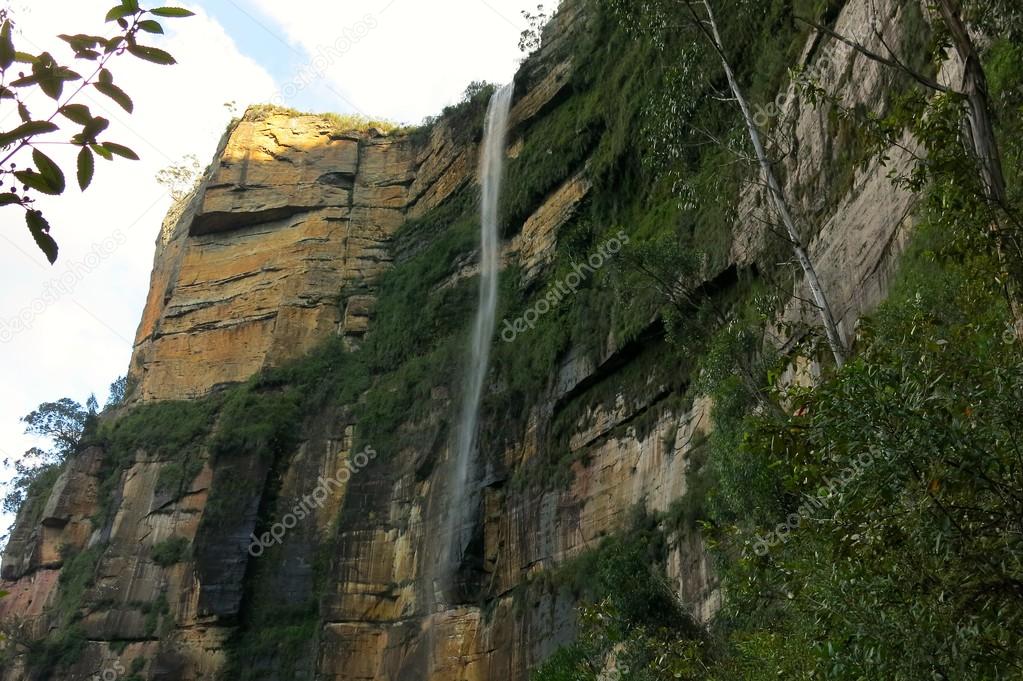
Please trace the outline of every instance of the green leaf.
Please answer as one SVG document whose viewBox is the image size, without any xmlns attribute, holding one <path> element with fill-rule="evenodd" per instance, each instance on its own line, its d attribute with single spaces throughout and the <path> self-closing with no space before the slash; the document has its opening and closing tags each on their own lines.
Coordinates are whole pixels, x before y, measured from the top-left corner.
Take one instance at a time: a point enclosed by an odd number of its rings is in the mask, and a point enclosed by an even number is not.
<svg viewBox="0 0 1023 681">
<path fill-rule="evenodd" d="M 95 165 L 95 160 L 93 154 L 88 147 L 83 147 L 78 155 L 77 166 L 77 178 L 81 190 L 85 191 L 91 183 L 94 175 Z"/>
<path fill-rule="evenodd" d="M 51 265 L 55 263 L 58 255 L 58 247 L 55 241 L 49 234 L 50 226 L 39 210 L 30 210 L 26 212 L 26 223 L 38 247 L 43 251 Z"/>
<path fill-rule="evenodd" d="M 163 34 L 164 30 L 160 23 L 154 20 L 143 20 L 138 23 L 140 29 L 149 33 L 156 34 Z"/>
<path fill-rule="evenodd" d="M 47 194 L 54 194 L 52 188 L 42 175 L 32 170 L 25 170 L 23 171 L 18 171 L 14 173 L 15 177 L 28 188 L 35 189 Z"/>
<path fill-rule="evenodd" d="M 139 11 L 139 5 L 138 0 L 122 0 L 122 5 L 127 8 L 133 11 Z"/>
<path fill-rule="evenodd" d="M 84 128 L 82 134 L 87 140 L 94 141 L 98 134 L 105 130 L 109 127 L 109 120 L 103 117 L 94 117 Z"/>
<path fill-rule="evenodd" d="M 33 73 L 31 77 L 35 79 L 42 91 L 53 99 L 59 99 L 62 93 L 65 81 L 79 79 L 80 75 L 76 73 L 58 65 L 49 53 L 44 52 L 40 54 L 37 60 L 32 66 Z"/>
<path fill-rule="evenodd" d="M 113 160 L 113 154 L 102 145 L 98 144 L 93 144 L 89 146 L 96 154 L 109 161 Z"/>
<path fill-rule="evenodd" d="M 90 110 L 86 105 L 80 104 L 69 104 L 60 108 L 59 112 L 64 116 L 73 122 L 86 127 L 93 119 Z"/>
<path fill-rule="evenodd" d="M 125 36 L 118 35 L 105 42 L 105 52 L 109 54 L 117 50 L 121 43 L 125 42 Z"/>
<path fill-rule="evenodd" d="M 33 149 L 33 159 L 39 171 L 48 183 L 58 194 L 63 192 L 66 186 L 64 174 L 57 164 L 45 154 L 41 151 L 37 149 Z"/>
<path fill-rule="evenodd" d="M 83 34 L 67 35 L 69 34 L 61 34 L 57 37 L 68 43 L 73 49 L 78 50 L 87 47 L 95 47 L 97 43 L 104 39 L 94 36 Z"/>
<path fill-rule="evenodd" d="M 186 9 L 173 7 L 161 7 L 148 11 L 153 15 L 162 17 L 179 18 L 184 18 L 194 16 L 194 13 Z"/>
<path fill-rule="evenodd" d="M 68 43 L 70 47 L 74 50 L 76 58 L 91 60 L 99 59 L 100 53 L 95 49 L 98 44 L 106 45 L 106 39 L 101 37 L 82 34 L 71 35 L 61 34 L 58 37 Z"/>
<path fill-rule="evenodd" d="M 62 94 L 63 88 L 63 83 L 61 80 L 51 77 L 39 78 L 39 86 L 42 91 L 53 99 L 58 100 Z"/>
<path fill-rule="evenodd" d="M 98 91 L 110 98 L 120 105 L 123 109 L 129 113 L 133 112 L 133 103 L 129 96 L 122 90 L 118 87 L 109 83 L 94 83 L 95 86 Z"/>
<path fill-rule="evenodd" d="M 0 147 L 4 147 L 17 140 L 23 139 L 37 135 L 53 132 L 59 130 L 58 126 L 50 122 L 44 121 L 30 121 L 21 125 L 9 132 L 4 133 L 0 133 Z"/>
<path fill-rule="evenodd" d="M 107 141 L 102 144 L 109 152 L 130 160 L 140 160 L 138 155 L 131 149 L 119 144 Z"/>
<path fill-rule="evenodd" d="M 115 21 L 134 14 L 137 11 L 123 5 L 113 7 L 109 10 L 105 18 L 106 23 L 107 22 Z"/>
<path fill-rule="evenodd" d="M 0 31 L 0 69 L 6 70 L 15 62 L 16 52 L 13 42 L 11 21 L 5 20 Z"/>
<path fill-rule="evenodd" d="M 0 207 L 2 207 L 14 204 L 22 204 L 22 198 L 18 195 L 14 193 L 8 192 L 6 193 L 0 193 Z"/>
<path fill-rule="evenodd" d="M 138 45 L 132 45 L 128 47 L 128 52 L 141 59 L 154 63 L 164 65 L 172 65 L 176 63 L 174 57 L 167 52 L 158 48 Z"/>
<path fill-rule="evenodd" d="M 105 84 L 113 84 L 113 77 L 111 72 L 108 69 L 104 68 L 100 70 L 98 77 L 98 82 Z"/>
<path fill-rule="evenodd" d="M 16 79 L 10 83 L 10 87 L 25 87 L 37 84 L 40 79 L 38 75 L 32 74 Z"/>
<path fill-rule="evenodd" d="M 32 170 L 23 170 L 14 173 L 15 177 L 23 184 L 29 188 L 34 189 L 45 194 L 55 196 L 61 193 L 50 182 L 46 177 Z"/>
<path fill-rule="evenodd" d="M 54 73 L 56 77 L 64 81 L 72 81 L 81 80 L 82 76 L 78 73 L 66 67 L 58 67 Z"/>
<path fill-rule="evenodd" d="M 27 122 L 31 121 L 31 115 L 26 105 L 22 102 L 18 102 L 17 109 L 20 117 L 23 122 Z"/>
</svg>

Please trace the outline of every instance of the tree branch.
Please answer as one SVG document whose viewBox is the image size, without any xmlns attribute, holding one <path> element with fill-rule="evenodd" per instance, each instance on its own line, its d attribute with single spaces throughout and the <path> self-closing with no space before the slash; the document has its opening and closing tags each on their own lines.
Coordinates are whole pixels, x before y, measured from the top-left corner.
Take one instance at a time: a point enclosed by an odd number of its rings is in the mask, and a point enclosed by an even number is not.
<svg viewBox="0 0 1023 681">
<path fill-rule="evenodd" d="M 954 90 L 941 84 L 936 81 L 913 70 L 902 62 L 892 53 L 892 58 L 886 57 L 867 48 L 860 43 L 845 36 L 813 20 L 797 15 L 796 19 L 830 36 L 852 48 L 856 51 L 872 60 L 904 72 L 921 84 L 931 89 L 944 93 L 961 94 Z"/>
</svg>

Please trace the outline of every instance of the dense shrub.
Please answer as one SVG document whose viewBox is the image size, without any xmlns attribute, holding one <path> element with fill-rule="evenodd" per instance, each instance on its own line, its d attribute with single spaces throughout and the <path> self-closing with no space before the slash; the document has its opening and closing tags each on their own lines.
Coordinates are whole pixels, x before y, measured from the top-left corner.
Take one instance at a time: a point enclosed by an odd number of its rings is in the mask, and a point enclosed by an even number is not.
<svg viewBox="0 0 1023 681">
<path fill-rule="evenodd" d="M 151 557 L 156 564 L 162 567 L 168 567 L 183 561 L 186 557 L 189 546 L 189 540 L 183 537 L 171 537 L 154 545 L 151 550 Z"/>
</svg>

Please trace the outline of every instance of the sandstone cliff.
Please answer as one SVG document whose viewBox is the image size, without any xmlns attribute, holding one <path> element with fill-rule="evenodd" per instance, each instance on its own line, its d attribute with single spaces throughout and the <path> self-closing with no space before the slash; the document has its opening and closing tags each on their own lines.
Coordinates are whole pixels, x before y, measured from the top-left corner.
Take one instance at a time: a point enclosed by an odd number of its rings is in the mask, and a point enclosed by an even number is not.
<svg viewBox="0 0 1023 681">
<path fill-rule="evenodd" d="M 142 438 L 102 439 L 73 459 L 44 501 L 24 508 L 4 557 L 0 619 L 19 617 L 26 639 L 76 636 L 77 656 L 61 667 L 20 655 L 0 675 L 6 681 L 35 678 L 83 679 L 119 664 L 144 679 L 214 679 L 226 669 L 237 678 L 518 680 L 573 632 L 573 590 L 552 586 L 547 574 L 626 526 L 635 508 L 664 513 L 685 495 L 695 453 L 711 425 L 709 401 L 690 392 L 688 369 L 663 360 L 666 345 L 655 321 L 629 339 L 596 325 L 593 349 L 577 344 L 558 354 L 555 374 L 527 401 L 499 402 L 515 388 L 497 382 L 488 389 L 502 410 L 486 410 L 475 538 L 462 560 L 459 602 L 433 611 L 433 585 L 423 584 L 424 565 L 438 557 L 437 516 L 446 493 L 442 471 L 450 450 L 448 422 L 458 406 L 457 375 L 437 362 L 447 347 L 423 337 L 421 354 L 396 354 L 415 378 L 370 375 L 374 396 L 324 401 L 313 411 L 288 413 L 298 426 L 293 439 L 257 434 L 223 443 L 233 409 L 288 393 L 288 379 L 274 379 L 236 394 L 238 384 L 312 354 L 333 338 L 352 354 L 386 323 L 400 300 L 380 304 L 384 276 L 433 258 L 440 228 L 473 213 L 479 134 L 456 115 L 443 117 L 424 134 L 340 130 L 323 117 L 250 113 L 228 131 L 198 191 L 164 223 L 131 367 L 132 403 L 110 420 L 142 414 L 172 429 L 175 422 L 202 421 L 194 430 L 147 445 Z M 835 124 L 789 89 L 784 120 L 794 151 L 786 159 L 788 189 L 817 220 L 811 247 L 848 335 L 859 317 L 882 299 L 909 226 L 914 197 L 892 186 L 886 173 L 909 160 L 896 150 L 886 168 L 877 161 L 853 172 L 827 206 L 819 200 L 836 172 Z M 558 118 L 570 115 L 579 84 L 577 44 L 591 27 L 586 2 L 565 2 L 541 51 L 526 61 L 517 79 L 509 157 L 515 159 Z M 571 247 L 568 229 L 593 193 L 593 146 L 549 185 L 507 232 L 503 260 L 518 292 L 542 291 L 554 279 L 557 254 Z M 717 604 L 716 584 L 698 533 L 681 526 L 669 529 L 668 578 L 695 614 L 707 619 Z M 764 199 L 752 184 L 745 189 L 726 264 L 706 277 L 727 289 L 742 272 L 772 267 L 768 230 L 752 215 Z M 887 84 L 882 69 L 840 48 L 821 78 L 836 91 L 856 73 L 848 104 L 877 105 Z M 452 261 L 431 263 L 430 300 L 472 300 L 473 250 L 451 247 Z M 288 530 L 281 544 L 250 554 L 251 537 L 286 521 L 324 478 L 342 480 Z M 854 30 L 874 4 L 894 31 L 902 20 L 890 2 L 849 1 L 837 20 L 838 31 Z M 368 390 L 358 366 L 325 364 L 308 371 L 334 372 L 332 390 Z M 405 410 L 393 428 L 374 431 L 366 422 L 385 399 Z M 532 352 L 530 335 L 502 348 L 498 363 Z M 179 539 L 187 548 L 172 560 L 156 557 Z M 796 296 L 783 314 L 792 319 L 808 315 Z M 810 38 L 803 58 L 813 60 L 818 37 Z M 461 348 L 462 327 L 450 332 L 452 348 Z M 377 454 L 360 462 L 367 445 Z"/>
</svg>

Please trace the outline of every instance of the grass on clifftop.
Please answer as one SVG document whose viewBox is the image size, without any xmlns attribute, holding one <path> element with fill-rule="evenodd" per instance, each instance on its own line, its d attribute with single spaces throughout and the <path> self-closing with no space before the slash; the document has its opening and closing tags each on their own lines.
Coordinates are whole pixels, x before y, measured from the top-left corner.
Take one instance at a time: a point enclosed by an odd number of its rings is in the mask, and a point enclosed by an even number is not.
<svg viewBox="0 0 1023 681">
<path fill-rule="evenodd" d="M 312 116 L 320 118 L 330 123 L 336 132 L 363 132 L 376 127 L 387 134 L 407 131 L 410 127 L 385 119 L 377 119 L 359 114 L 319 113 L 305 112 L 292 108 L 270 104 L 251 105 L 242 116 L 243 121 L 263 121 L 274 115 L 281 115 L 297 117 L 304 116 Z"/>
</svg>

